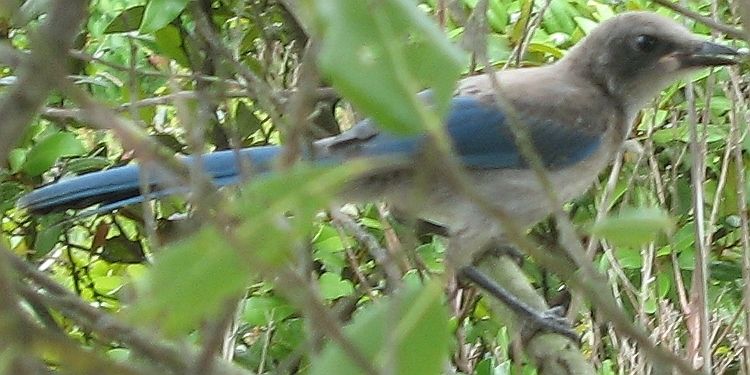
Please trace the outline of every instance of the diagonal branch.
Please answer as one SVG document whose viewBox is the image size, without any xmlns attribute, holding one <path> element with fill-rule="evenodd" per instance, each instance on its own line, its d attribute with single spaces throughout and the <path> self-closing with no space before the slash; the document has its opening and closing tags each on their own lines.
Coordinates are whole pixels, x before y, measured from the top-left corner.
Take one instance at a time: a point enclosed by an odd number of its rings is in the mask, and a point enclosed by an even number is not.
<svg viewBox="0 0 750 375">
<path fill-rule="evenodd" d="M 31 36 L 32 51 L 20 64 L 17 75 L 18 79 L 14 86 L 0 99 L 0 116 L 3 120 L 3 125 L 0 129 L 0 150 L 9 151 L 18 141 L 23 134 L 27 126 L 38 113 L 58 78 L 67 75 L 67 67 L 68 51 L 71 47 L 86 14 L 87 1 L 79 0 L 66 0 L 64 1 L 53 1 L 45 22 L 37 32 Z"/>
</svg>

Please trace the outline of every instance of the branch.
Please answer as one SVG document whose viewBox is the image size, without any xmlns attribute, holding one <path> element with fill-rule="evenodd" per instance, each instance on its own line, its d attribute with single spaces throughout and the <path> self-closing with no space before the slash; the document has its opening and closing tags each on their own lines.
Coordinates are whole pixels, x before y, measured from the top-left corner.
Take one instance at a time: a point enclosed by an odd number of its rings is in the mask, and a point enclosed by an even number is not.
<svg viewBox="0 0 750 375">
<path fill-rule="evenodd" d="M 750 40 L 750 35 L 744 31 L 718 22 L 708 17 L 702 15 L 678 4 L 672 2 L 668 0 L 651 0 L 654 2 L 686 17 L 702 23 L 717 31 L 721 32 L 735 39 Z"/>
<path fill-rule="evenodd" d="M 29 286 L 22 286 L 23 293 L 35 293 L 40 296 L 40 300 L 48 306 L 57 310 L 83 328 L 111 342 L 120 342 L 131 348 L 133 352 L 173 370 L 179 373 L 183 373 L 194 364 L 193 359 L 197 357 L 195 352 L 191 350 L 179 351 L 174 346 L 164 344 L 162 339 L 123 324 L 108 314 L 86 303 L 77 296 L 71 293 L 30 264 L 12 254 L 4 249 L 0 249 L 3 253 L 4 261 L 10 264 L 22 275 L 47 292 L 46 294 L 41 294 Z M 246 375 L 251 373 L 221 361 L 215 361 L 212 369 L 214 374 L 235 375 Z"/>
<path fill-rule="evenodd" d="M 0 99 L 0 116 L 3 120 L 3 124 L 0 130 L 0 150 L 9 150 L 14 147 L 43 104 L 58 78 L 66 75 L 68 51 L 71 47 L 86 14 L 88 2 L 81 0 L 51 1 L 51 8 L 44 23 L 37 32 L 31 36 L 32 51 L 22 62 L 18 70 L 18 80 L 8 92 Z"/>
</svg>

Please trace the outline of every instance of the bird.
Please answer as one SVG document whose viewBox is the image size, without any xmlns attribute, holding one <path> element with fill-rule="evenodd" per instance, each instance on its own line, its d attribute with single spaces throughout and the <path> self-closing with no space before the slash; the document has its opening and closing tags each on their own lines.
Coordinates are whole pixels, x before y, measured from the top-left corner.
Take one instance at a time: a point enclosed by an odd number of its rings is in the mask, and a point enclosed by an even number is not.
<svg viewBox="0 0 750 375">
<path fill-rule="evenodd" d="M 487 202 L 508 213 L 519 227 L 528 228 L 547 217 L 556 210 L 519 145 L 510 123 L 512 118 L 524 130 L 561 203 L 583 195 L 624 146 L 639 111 L 665 88 L 697 69 L 736 64 L 738 53 L 735 49 L 702 39 L 674 20 L 651 12 L 633 11 L 619 14 L 602 22 L 557 61 L 545 66 L 510 69 L 470 76 L 459 81 L 442 124 L 458 162 L 475 189 Z M 503 225 L 449 184 L 439 179 L 439 173 L 427 173 L 437 179 L 424 187 L 419 208 L 408 201 L 406 192 L 417 187 L 425 153 L 430 144 L 427 134 L 398 135 L 382 131 L 373 119 L 364 119 L 342 134 L 313 142 L 312 153 L 321 163 L 363 158 L 394 157 L 403 161 L 395 170 L 375 171 L 370 176 L 356 180 L 342 190 L 345 198 L 371 200 L 384 199 L 397 207 L 404 205 L 417 216 L 446 225 L 449 233 L 449 250 L 462 264 L 469 264 L 480 250 L 493 243 L 507 243 Z M 18 200 L 18 206 L 39 213 L 98 205 L 107 209 L 113 209 L 144 200 L 140 190 L 139 166 L 130 165 L 65 179 L 32 191 Z M 200 156 L 203 169 L 218 187 L 239 183 L 242 175 L 238 157 L 248 159 L 256 172 L 272 173 L 273 162 L 282 152 L 281 146 L 264 146 L 210 153 Z M 159 189 L 160 173 L 150 173 L 155 196 L 177 192 L 182 189 Z M 432 94 L 428 90 L 418 94 L 429 106 Z M 194 158 L 185 156 L 184 163 L 194 163 Z"/>
</svg>

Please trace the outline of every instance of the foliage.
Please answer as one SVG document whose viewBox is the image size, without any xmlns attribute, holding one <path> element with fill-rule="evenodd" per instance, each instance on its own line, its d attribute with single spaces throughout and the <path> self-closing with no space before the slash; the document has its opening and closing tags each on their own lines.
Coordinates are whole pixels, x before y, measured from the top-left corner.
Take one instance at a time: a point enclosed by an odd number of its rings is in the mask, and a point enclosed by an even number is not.
<svg viewBox="0 0 750 375">
<path fill-rule="evenodd" d="M 378 372 L 390 368 L 396 373 L 437 373 L 449 366 L 464 374 L 506 373 L 514 365 L 529 374 L 536 371 L 527 357 L 511 355 L 509 327 L 469 285 L 446 283 L 443 237 L 414 234 L 413 223 L 395 218 L 380 203 L 344 207 L 344 219 L 322 213 L 331 206 L 337 188 L 366 169 L 357 163 L 321 168 L 302 165 L 280 162 L 276 178 L 254 179 L 240 189 L 163 199 L 153 205 L 129 207 L 114 213 L 80 217 L 63 214 L 32 215 L 14 207 L 19 196 L 40 184 L 149 157 L 127 137 L 78 116 L 80 104 L 62 90 L 53 93 L 8 156 L 0 177 L 3 246 L 47 274 L 84 304 L 132 329 L 120 337 L 83 323 L 92 316 L 21 296 L 32 319 L 49 330 L 65 332 L 69 347 L 82 348 L 129 370 L 156 371 L 182 362 L 167 355 L 151 357 L 125 337 L 148 337 L 169 348 L 185 347 L 183 363 L 199 366 L 205 349 L 209 356 L 220 351 L 217 336 L 234 327 L 223 356 L 233 358 L 235 366 L 259 373 L 345 373 L 366 372 L 346 348 L 351 343 Z M 94 0 L 74 49 L 69 80 L 173 154 L 301 141 L 301 137 L 320 138 L 352 125 L 356 108 L 396 133 L 434 130 L 457 77 L 481 69 L 474 56 L 456 46 L 475 41 L 470 16 L 483 0 L 460 0 L 447 9 L 443 1 L 384 0 L 380 1 L 325 0 L 287 1 L 245 0 Z M 696 238 L 706 243 L 709 271 L 707 308 L 718 335 L 711 344 L 715 372 L 738 370 L 746 330 L 743 262 L 749 251 L 741 218 L 750 191 L 747 125 L 747 78 L 720 70 L 696 76 L 695 101 L 687 101 L 685 82 L 674 85 L 641 115 L 632 136 L 643 146 L 638 152 L 625 152 L 621 167 L 611 170 L 588 194 L 565 206 L 623 309 L 665 346 L 695 356 L 697 305 L 688 305 L 698 258 Z M 622 11 L 644 9 L 675 15 L 644 0 L 617 2 L 570 0 L 489 0 L 486 15 L 488 33 L 480 38 L 494 67 L 543 65 L 555 61 L 600 22 Z M 587 306 L 575 318 L 575 328 L 584 334 L 583 350 L 600 373 L 639 373 L 648 361 L 638 345 L 618 332 L 599 328 L 608 318 L 589 314 L 597 306 Z M 18 51 L 28 50 L 33 33 L 45 19 L 47 1 L 29 0 L 18 8 L 0 1 L 0 37 Z M 529 260 L 522 265 L 533 284 L 548 301 L 567 305 L 571 294 L 560 279 Z M 692 2 L 691 10 L 740 22 L 728 2 Z M 540 244 L 556 243 L 558 234 L 550 221 L 530 231 Z M 436 114 L 422 106 L 414 94 L 424 87 L 436 87 Z M 692 109 L 698 114 L 700 153 L 689 147 Z M 306 53 L 316 57 L 323 82 L 305 75 Z M 38 356 L 54 370 L 66 357 L 36 348 Z M 15 66 L 3 59 L 0 83 L 14 82 Z M 703 223 L 692 200 L 696 189 L 702 191 Z M 705 170 L 697 186 L 690 177 L 697 164 Z M 712 34 L 706 25 L 689 22 L 695 33 Z M 330 83 L 347 101 L 324 94 Z M 357 233 L 341 221 L 349 218 L 362 226 Z M 304 107 L 301 94 L 312 96 L 316 104 Z M 0 370 L 11 364 L 2 354 Z"/>
</svg>

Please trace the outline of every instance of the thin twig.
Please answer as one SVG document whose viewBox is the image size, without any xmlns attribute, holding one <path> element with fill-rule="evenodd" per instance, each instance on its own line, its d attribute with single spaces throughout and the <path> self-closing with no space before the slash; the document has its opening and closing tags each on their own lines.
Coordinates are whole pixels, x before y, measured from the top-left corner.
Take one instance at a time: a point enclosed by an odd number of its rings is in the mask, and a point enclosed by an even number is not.
<svg viewBox="0 0 750 375">
<path fill-rule="evenodd" d="M 685 7 L 676 3 L 674 3 L 668 0 L 652 0 L 652 1 L 686 17 L 702 23 L 733 38 L 745 40 L 749 40 L 749 35 L 744 31 L 724 24 L 716 21 L 709 17 L 704 16 Z"/>
</svg>

